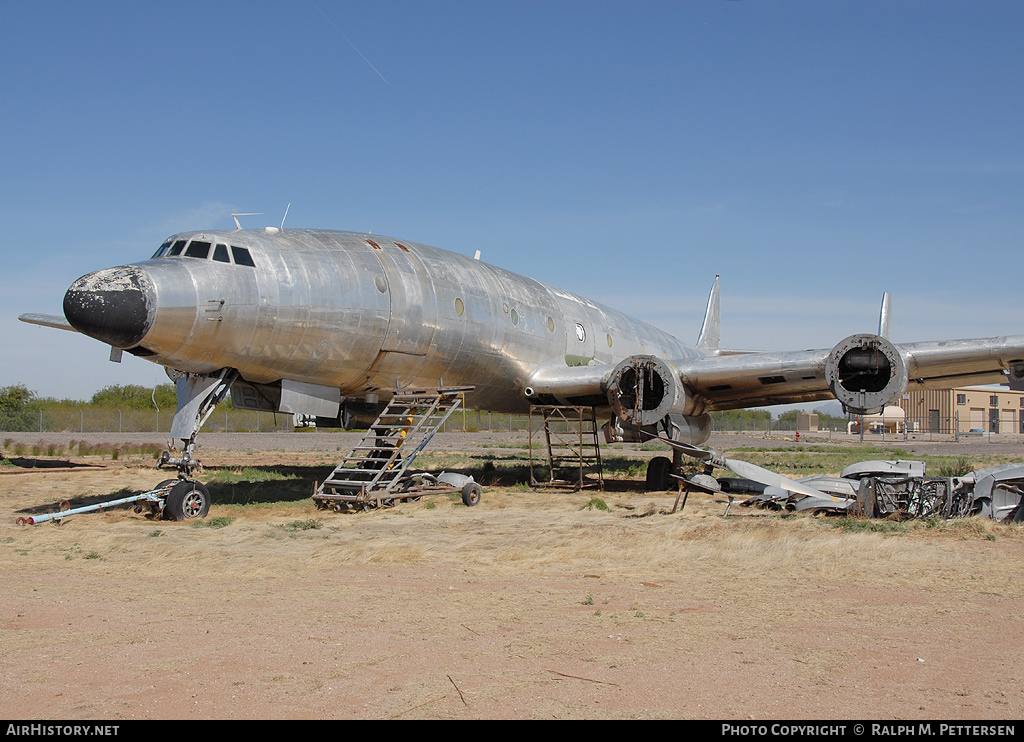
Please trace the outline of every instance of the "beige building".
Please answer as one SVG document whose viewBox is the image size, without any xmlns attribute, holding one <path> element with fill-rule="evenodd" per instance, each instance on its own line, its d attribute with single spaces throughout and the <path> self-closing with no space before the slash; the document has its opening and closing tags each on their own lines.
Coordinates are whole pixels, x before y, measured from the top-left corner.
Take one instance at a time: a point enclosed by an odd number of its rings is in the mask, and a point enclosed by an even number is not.
<svg viewBox="0 0 1024 742">
<path fill-rule="evenodd" d="M 1024 392 L 1010 390 L 1004 387 L 964 387 L 948 390 L 933 390 L 909 391 L 896 401 L 907 413 L 907 428 L 909 432 L 924 432 L 947 433 L 977 431 L 988 433 L 1024 433 Z"/>
</svg>

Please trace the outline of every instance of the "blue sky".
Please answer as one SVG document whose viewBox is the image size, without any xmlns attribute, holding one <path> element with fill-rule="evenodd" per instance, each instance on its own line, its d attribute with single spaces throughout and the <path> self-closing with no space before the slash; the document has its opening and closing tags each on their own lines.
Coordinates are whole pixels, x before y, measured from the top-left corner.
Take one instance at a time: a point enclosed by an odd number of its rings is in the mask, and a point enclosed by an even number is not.
<svg viewBox="0 0 1024 742">
<path fill-rule="evenodd" d="M 133 357 L 111 365 L 107 347 L 82 337 L 17 322 L 19 312 L 59 313 L 63 294 L 73 279 L 92 270 L 145 258 L 172 232 L 233 226 L 232 211 L 264 211 L 246 225 L 278 224 L 290 201 L 287 226 L 369 230 L 458 251 L 614 305 L 693 342 L 714 274 L 722 273 L 722 345 L 766 349 L 829 347 L 850 333 L 875 329 L 882 290 L 893 292 L 895 341 L 1021 334 L 1016 275 L 1024 230 L 1023 5 L 1018 2 L 785 1 L 567 2 L 248 1 L 244 2 L 39 2 L 0 3 L 4 42 L 0 49 L 0 250 L 0 386 L 23 382 L 43 396 L 86 398 L 105 384 L 164 382 L 162 370 Z"/>
</svg>

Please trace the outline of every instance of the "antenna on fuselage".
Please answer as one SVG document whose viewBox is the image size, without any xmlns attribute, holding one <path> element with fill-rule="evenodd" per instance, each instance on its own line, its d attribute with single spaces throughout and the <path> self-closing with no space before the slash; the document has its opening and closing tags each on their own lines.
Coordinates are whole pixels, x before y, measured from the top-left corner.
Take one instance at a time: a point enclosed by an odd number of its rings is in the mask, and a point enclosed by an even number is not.
<svg viewBox="0 0 1024 742">
<path fill-rule="evenodd" d="M 280 230 L 283 231 L 284 227 L 284 223 L 290 209 L 290 201 L 287 206 L 283 217 L 280 226 Z"/>
<path fill-rule="evenodd" d="M 231 215 L 236 225 L 236 230 L 241 230 L 242 228 L 239 221 L 237 217 L 242 216 L 259 215 L 263 215 L 265 212 L 249 212 L 247 213 L 232 213 Z"/>
</svg>

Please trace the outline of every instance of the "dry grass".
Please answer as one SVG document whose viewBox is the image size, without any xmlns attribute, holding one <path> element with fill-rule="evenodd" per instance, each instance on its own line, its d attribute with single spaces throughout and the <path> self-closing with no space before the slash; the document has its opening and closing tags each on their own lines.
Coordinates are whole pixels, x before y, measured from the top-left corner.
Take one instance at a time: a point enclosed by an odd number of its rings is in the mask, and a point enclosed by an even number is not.
<svg viewBox="0 0 1024 742">
<path fill-rule="evenodd" d="M 1024 529 L 972 519 L 954 523 L 897 523 L 884 530 L 852 526 L 843 519 L 784 516 L 734 506 L 730 519 L 715 498 L 691 493 L 684 513 L 669 513 L 675 497 L 620 488 L 599 493 L 525 492 L 513 486 L 489 488 L 475 509 L 444 496 L 370 513 L 319 512 L 300 492 L 324 473 L 319 454 L 278 456 L 289 465 L 282 478 L 268 472 L 276 454 L 229 455 L 230 473 L 217 477 L 211 518 L 225 518 L 218 529 L 162 522 L 124 511 L 70 518 L 60 527 L 15 528 L 15 511 L 65 498 L 148 488 L 159 475 L 132 465 L 54 474 L 41 471 L 0 476 L 0 605 L 5 606 L 0 643 L 6 670 L 0 681 L 0 705 L 40 719 L 59 711 L 61 718 L 198 717 L 681 717 L 1018 718 L 1024 711 L 1024 674 L 1017 671 L 1014 625 L 1022 612 Z M 478 450 L 451 454 L 476 463 Z M 597 495 L 609 510 L 584 507 Z"/>
</svg>

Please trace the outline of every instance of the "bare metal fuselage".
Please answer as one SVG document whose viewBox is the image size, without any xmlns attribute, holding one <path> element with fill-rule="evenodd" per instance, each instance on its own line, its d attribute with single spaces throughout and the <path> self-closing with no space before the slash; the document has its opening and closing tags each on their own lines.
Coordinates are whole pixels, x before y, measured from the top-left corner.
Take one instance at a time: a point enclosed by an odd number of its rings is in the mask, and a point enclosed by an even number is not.
<svg viewBox="0 0 1024 742">
<path fill-rule="evenodd" d="M 75 281 L 64 296 L 65 319 L 25 314 L 24 321 L 72 329 L 189 375 L 193 387 L 203 378 L 230 374 L 245 406 L 308 414 L 346 424 L 387 399 L 390 390 L 418 387 L 472 386 L 468 406 L 503 412 L 524 412 L 533 404 L 579 404 L 610 409 L 613 419 L 608 434 L 617 440 L 661 424 L 675 441 L 700 444 L 710 436 L 709 411 L 836 398 L 857 415 L 877 410 L 908 388 L 947 388 L 955 384 L 1008 382 L 1024 388 L 1024 336 L 893 344 L 885 309 L 879 334 L 854 334 L 829 349 L 735 354 L 718 349 L 718 284 L 716 279 L 696 348 L 624 314 L 569 293 L 467 257 L 415 243 L 350 232 L 266 229 L 176 234 L 148 261 L 97 271 Z M 181 407 L 200 393 L 194 389 L 179 398 L 179 417 L 191 419 Z"/>
<path fill-rule="evenodd" d="M 249 249 L 257 268 L 181 256 L 159 258 L 134 264 L 151 278 L 156 302 L 151 324 L 133 351 L 165 366 L 194 373 L 210 373 L 225 367 L 238 369 L 245 380 L 264 384 L 286 379 L 340 389 L 342 396 L 357 396 L 402 387 L 470 384 L 476 388 L 466 401 L 473 408 L 522 413 L 530 406 L 523 390 L 533 374 L 547 363 L 556 369 L 613 364 L 631 355 L 646 354 L 672 359 L 698 358 L 704 354 L 650 325 L 586 299 L 468 257 L 410 242 L 354 233 L 311 230 L 241 231 L 176 234 L 171 240 L 199 240 L 243 246 Z"/>
</svg>

